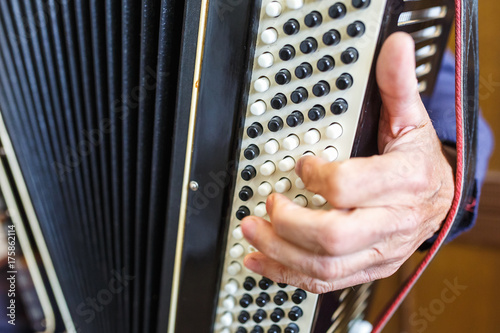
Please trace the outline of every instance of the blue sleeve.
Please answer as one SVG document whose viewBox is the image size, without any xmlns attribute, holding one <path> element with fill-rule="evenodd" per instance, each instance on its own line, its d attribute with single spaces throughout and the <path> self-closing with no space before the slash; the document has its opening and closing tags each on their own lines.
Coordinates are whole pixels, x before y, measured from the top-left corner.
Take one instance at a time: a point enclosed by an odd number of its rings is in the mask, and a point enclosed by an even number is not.
<svg viewBox="0 0 500 333">
<path fill-rule="evenodd" d="M 447 51 L 443 58 L 442 66 L 438 75 L 437 81 L 433 95 L 430 99 L 423 100 L 435 128 L 438 136 L 443 143 L 449 145 L 456 146 L 455 94 L 455 65 L 453 53 Z M 463 232 L 471 228 L 474 224 L 477 217 L 481 188 L 487 172 L 488 162 L 493 150 L 493 135 L 491 130 L 482 115 L 479 117 L 478 130 L 478 143 L 476 168 L 475 177 L 475 189 L 476 197 L 474 209 L 470 213 L 469 218 L 464 220 L 462 224 L 453 228 L 447 239 L 448 242 L 453 239 Z"/>
</svg>

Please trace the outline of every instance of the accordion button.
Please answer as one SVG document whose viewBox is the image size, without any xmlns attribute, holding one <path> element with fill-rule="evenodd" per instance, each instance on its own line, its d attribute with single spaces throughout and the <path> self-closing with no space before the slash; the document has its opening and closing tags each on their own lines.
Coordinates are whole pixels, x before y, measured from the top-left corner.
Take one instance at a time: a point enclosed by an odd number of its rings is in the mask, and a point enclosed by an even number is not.
<svg viewBox="0 0 500 333">
<path fill-rule="evenodd" d="M 242 179 L 246 180 L 244 181 L 249 181 L 256 177 L 257 172 L 255 168 L 252 166 L 247 166 L 242 170 L 241 175 Z"/>
<path fill-rule="evenodd" d="M 261 37 L 262 42 L 266 44 L 272 44 L 276 42 L 278 38 L 278 32 L 273 28 L 269 28 L 262 32 Z"/>
<path fill-rule="evenodd" d="M 224 328 L 219 332 L 222 333 L 231 333 L 231 332 L 228 328 Z"/>
<path fill-rule="evenodd" d="M 272 175 L 276 171 L 276 167 L 274 163 L 270 161 L 268 161 L 262 165 L 260 169 L 260 172 L 262 175 L 267 177 Z"/>
<path fill-rule="evenodd" d="M 293 202 L 302 207 L 307 207 L 308 203 L 307 198 L 302 195 L 298 195 L 293 201 Z"/>
<path fill-rule="evenodd" d="M 224 326 L 230 326 L 233 322 L 233 315 L 231 313 L 227 312 L 221 316 L 220 321 Z"/>
<path fill-rule="evenodd" d="M 277 308 L 271 313 L 270 317 L 272 321 L 276 323 L 280 321 L 285 315 L 284 311 L 282 309 L 278 308 Z"/>
<path fill-rule="evenodd" d="M 341 61 L 346 64 L 350 64 L 354 63 L 358 60 L 359 56 L 359 55 L 358 51 L 354 48 L 351 47 L 347 49 L 341 54 Z"/>
<path fill-rule="evenodd" d="M 288 84 L 291 80 L 291 76 L 290 72 L 286 69 L 281 69 L 275 76 L 275 80 L 277 84 L 282 85 Z"/>
<path fill-rule="evenodd" d="M 266 293 L 260 293 L 256 300 L 256 304 L 260 307 L 264 307 L 270 300 L 270 296 Z"/>
<path fill-rule="evenodd" d="M 276 1 L 273 1 L 266 6 L 266 14 L 270 17 L 277 17 L 281 14 L 282 10 L 282 7 L 280 3 Z"/>
<path fill-rule="evenodd" d="M 250 215 L 250 211 L 247 207 L 243 206 L 241 206 L 236 213 L 236 215 L 237 219 L 241 220 Z"/>
<path fill-rule="evenodd" d="M 279 143 L 276 140 L 272 139 L 265 144 L 264 149 L 266 153 L 272 155 L 279 151 L 280 145 L 279 147 Z"/>
<path fill-rule="evenodd" d="M 273 281 L 265 277 L 263 277 L 259 282 L 259 287 L 263 290 L 267 290 L 272 284 L 273 286 Z"/>
<path fill-rule="evenodd" d="M 348 102 L 343 99 L 339 98 L 332 104 L 330 109 L 333 114 L 336 115 L 341 115 L 348 111 Z"/>
<path fill-rule="evenodd" d="M 272 118 L 268 124 L 268 129 L 272 132 L 277 132 L 283 129 L 284 123 L 282 119 L 280 117 L 276 116 Z"/>
<path fill-rule="evenodd" d="M 322 16 L 319 12 L 315 11 L 311 12 L 312 13 L 307 14 L 304 20 L 305 25 L 310 28 L 312 28 L 320 26 L 322 22 Z"/>
<path fill-rule="evenodd" d="M 347 34 L 351 37 L 360 37 L 364 34 L 365 30 L 365 26 L 362 22 L 358 21 L 353 22 L 355 23 L 350 24 L 347 28 Z"/>
<path fill-rule="evenodd" d="M 332 147 L 328 147 L 321 153 L 321 157 L 328 162 L 332 162 L 338 159 L 338 152 L 336 148 Z"/>
<path fill-rule="evenodd" d="M 275 184 L 275 189 L 277 193 L 284 193 L 288 192 L 291 188 L 291 183 L 289 179 L 285 178 L 283 178 Z"/>
<path fill-rule="evenodd" d="M 293 46 L 289 45 L 285 45 L 279 52 L 279 56 L 281 60 L 286 61 L 288 61 L 294 58 L 296 53 L 295 49 Z"/>
<path fill-rule="evenodd" d="M 358 319 L 353 321 L 349 324 L 351 333 L 371 333 L 373 329 L 373 328 L 372 324 L 367 321 Z"/>
<path fill-rule="evenodd" d="M 335 62 L 333 58 L 329 56 L 324 56 L 318 61 L 317 66 L 318 70 L 322 72 L 326 72 L 334 69 L 335 65 Z"/>
<path fill-rule="evenodd" d="M 285 330 L 285 333 L 298 333 L 300 332 L 299 328 L 296 324 L 292 323 L 288 325 Z"/>
<path fill-rule="evenodd" d="M 244 254 L 245 250 L 243 246 L 241 244 L 237 244 L 233 246 L 229 252 L 229 254 L 232 258 L 236 258 L 235 259 L 240 257 Z"/>
<path fill-rule="evenodd" d="M 280 171 L 284 172 L 288 172 L 294 169 L 296 164 L 294 159 L 292 157 L 288 156 L 286 157 L 278 163 L 278 167 Z"/>
<path fill-rule="evenodd" d="M 352 3 L 353 7 L 358 9 L 367 8 L 370 4 L 370 0 L 352 0 Z"/>
<path fill-rule="evenodd" d="M 236 304 L 236 301 L 234 297 L 232 296 L 228 296 L 228 297 L 224 299 L 222 304 L 224 308 L 230 310 L 234 308 Z"/>
<path fill-rule="evenodd" d="M 282 332 L 281 328 L 277 325 L 273 325 L 269 328 L 268 333 L 280 333 Z"/>
<path fill-rule="evenodd" d="M 237 328 L 236 333 L 248 333 L 248 331 L 243 327 L 238 327 L 238 330 Z"/>
<path fill-rule="evenodd" d="M 239 304 L 244 308 L 246 308 L 252 304 L 253 300 L 252 296 L 248 294 L 244 294 L 240 300 Z"/>
<path fill-rule="evenodd" d="M 278 93 L 272 98 L 271 103 L 272 108 L 276 110 L 279 110 L 285 107 L 287 103 L 287 99 L 285 95 L 281 93 Z M 274 117 L 273 119 L 278 118 L 280 117 Z M 272 130 L 271 127 L 270 130 Z"/>
<path fill-rule="evenodd" d="M 282 291 L 278 291 L 274 297 L 273 299 L 275 304 L 280 305 L 280 306 L 284 304 L 288 299 L 288 296 L 286 292 Z"/>
<path fill-rule="evenodd" d="M 258 188 L 258 192 L 260 196 L 262 196 L 266 197 L 270 195 L 272 193 L 273 189 L 271 185 L 267 182 L 263 182 Z"/>
<path fill-rule="evenodd" d="M 267 318 L 267 314 L 264 310 L 260 309 L 259 308 L 253 316 L 253 320 L 257 323 L 260 323 Z"/>
<path fill-rule="evenodd" d="M 255 145 L 251 144 L 248 148 L 245 149 L 244 153 L 244 157 L 248 160 L 252 160 L 259 156 L 260 152 L 259 148 Z"/>
<path fill-rule="evenodd" d="M 317 194 L 313 196 L 311 200 L 313 205 L 317 207 L 320 207 L 325 205 L 327 201 L 326 200 L 325 198 L 324 198 L 320 195 Z"/>
<path fill-rule="evenodd" d="M 267 52 L 265 53 L 264 53 L 258 57 L 258 62 L 259 66 L 263 68 L 267 68 L 271 67 L 274 63 L 274 57 L 271 53 Z"/>
<path fill-rule="evenodd" d="M 337 88 L 341 90 L 345 90 L 350 88 L 353 84 L 353 79 L 351 75 L 347 73 L 344 73 L 337 79 L 336 84 Z"/>
<path fill-rule="evenodd" d="M 300 307 L 296 306 L 293 306 L 288 315 L 289 319 L 293 321 L 297 321 L 301 316 L 302 318 L 303 313 L 302 309 Z"/>
<path fill-rule="evenodd" d="M 325 111 L 324 107 L 320 105 L 317 105 L 315 106 L 309 110 L 308 115 L 309 119 L 312 121 L 318 121 L 324 118 L 325 116 Z"/>
<path fill-rule="evenodd" d="M 314 85 L 312 90 L 314 95 L 317 97 L 322 97 L 328 95 L 330 91 L 330 86 L 328 82 L 324 81 L 321 81 Z"/>
<path fill-rule="evenodd" d="M 234 276 L 241 272 L 242 268 L 240 264 L 236 262 L 233 262 L 228 266 L 227 270 L 230 275 Z"/>
<path fill-rule="evenodd" d="M 337 30 L 333 29 L 331 30 L 330 30 L 324 34 L 322 39 L 324 44 L 328 46 L 334 46 L 340 43 L 341 39 L 341 35 L 340 34 Z"/>
<path fill-rule="evenodd" d="M 313 73 L 313 69 L 311 65 L 309 63 L 305 62 L 304 62 L 295 69 L 295 73 L 296 77 L 300 79 L 304 79 L 310 77 Z"/>
<path fill-rule="evenodd" d="M 300 289 L 297 289 L 292 296 L 292 301 L 296 304 L 300 304 L 307 298 L 307 294 L 304 290 Z"/>
<path fill-rule="evenodd" d="M 250 187 L 246 186 L 244 186 L 239 193 L 239 197 L 242 201 L 246 201 L 250 200 L 253 196 L 253 191 Z"/>
<path fill-rule="evenodd" d="M 256 206 L 256 207 L 254 211 L 255 216 L 263 218 L 261 217 L 263 217 L 268 214 L 267 213 L 266 204 L 262 202 Z"/>
<path fill-rule="evenodd" d="M 254 82 L 254 87 L 257 92 L 262 92 L 260 93 L 267 91 L 270 87 L 270 82 L 268 78 L 266 77 L 261 77 Z"/>
<path fill-rule="evenodd" d="M 299 9 L 303 7 L 304 1 L 302 0 L 286 0 L 286 2 L 287 6 L 291 9 Z"/>
<path fill-rule="evenodd" d="M 309 37 L 302 41 L 300 45 L 300 49 L 302 53 L 307 54 L 315 52 L 317 50 L 318 44 L 316 40 L 312 37 Z"/>
<path fill-rule="evenodd" d="M 320 141 L 321 137 L 321 135 L 319 131 L 315 129 L 311 129 L 304 135 L 304 139 L 305 143 L 310 144 L 310 145 L 315 144 Z"/>
<path fill-rule="evenodd" d="M 300 87 L 293 91 L 291 95 L 291 99 L 293 103 L 298 104 L 302 102 L 305 102 L 308 98 L 308 91 L 304 87 Z"/>
<path fill-rule="evenodd" d="M 341 125 L 337 123 L 333 123 L 327 128 L 326 133 L 327 137 L 331 139 L 338 139 L 343 133 L 343 129 Z"/>
<path fill-rule="evenodd" d="M 232 233 L 233 238 L 235 238 L 237 240 L 242 240 L 244 238 L 241 227 L 239 226 L 235 228 Z"/>
<path fill-rule="evenodd" d="M 256 285 L 256 280 L 251 277 L 246 277 L 245 282 L 243 284 L 244 289 L 248 291 L 251 291 Z"/>
<path fill-rule="evenodd" d="M 256 116 L 259 116 L 265 113 L 267 107 L 265 102 L 261 100 L 259 100 L 257 101 L 251 105 L 250 110 L 251 113 Z"/>
<path fill-rule="evenodd" d="M 295 135 L 291 135 L 289 136 L 283 140 L 283 146 L 285 149 L 290 151 L 296 149 L 300 144 L 300 139 Z"/>
<path fill-rule="evenodd" d="M 247 135 L 251 138 L 256 138 L 263 134 L 263 128 L 261 124 L 257 122 L 256 122 L 249 126 L 247 130 Z"/>
<path fill-rule="evenodd" d="M 260 326 L 258 326 L 258 325 L 254 327 L 250 333 L 264 333 L 264 329 Z M 254 317 L 255 319 L 255 316 Z"/>
<path fill-rule="evenodd" d="M 295 182 L 295 185 L 297 188 L 302 190 L 305 189 L 305 185 L 302 180 L 301 178 L 297 178 Z"/>
<path fill-rule="evenodd" d="M 329 8 L 329 16 L 334 19 L 339 19 L 345 16 L 347 11 L 345 5 L 339 2 L 337 3 L 336 3 Z"/>
<path fill-rule="evenodd" d="M 300 30 L 300 25 L 298 21 L 294 19 L 290 19 L 283 25 L 283 29 L 286 35 L 293 35 L 297 34 Z"/>
<path fill-rule="evenodd" d="M 231 295 L 236 293 L 238 290 L 239 286 L 237 281 L 233 279 L 231 279 L 224 287 L 224 289 L 227 293 Z"/>
<path fill-rule="evenodd" d="M 289 126 L 293 128 L 294 127 L 300 126 L 304 122 L 304 118 L 303 114 L 299 111 L 295 111 L 287 117 L 286 121 L 288 125 Z"/>
<path fill-rule="evenodd" d="M 241 311 L 238 317 L 238 321 L 242 324 L 246 323 L 250 318 L 250 314 L 246 311 L 242 310 L 244 311 Z"/>
</svg>

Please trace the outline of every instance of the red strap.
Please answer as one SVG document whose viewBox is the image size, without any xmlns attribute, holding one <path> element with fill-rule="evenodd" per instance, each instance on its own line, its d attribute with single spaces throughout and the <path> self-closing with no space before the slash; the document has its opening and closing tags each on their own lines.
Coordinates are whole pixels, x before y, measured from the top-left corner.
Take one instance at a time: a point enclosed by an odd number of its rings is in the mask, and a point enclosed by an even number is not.
<svg viewBox="0 0 500 333">
<path fill-rule="evenodd" d="M 412 275 L 406 282 L 395 298 L 384 312 L 375 325 L 372 333 L 378 333 L 382 330 L 393 315 L 434 257 L 444 242 L 450 231 L 457 214 L 459 205 L 463 191 L 464 159 L 464 142 L 462 104 L 462 13 L 462 0 L 456 0 L 455 4 L 456 10 L 456 79 L 456 113 L 457 135 L 457 158 L 456 179 L 455 194 L 452 206 L 447 218 L 436 240 L 423 260 Z"/>
</svg>

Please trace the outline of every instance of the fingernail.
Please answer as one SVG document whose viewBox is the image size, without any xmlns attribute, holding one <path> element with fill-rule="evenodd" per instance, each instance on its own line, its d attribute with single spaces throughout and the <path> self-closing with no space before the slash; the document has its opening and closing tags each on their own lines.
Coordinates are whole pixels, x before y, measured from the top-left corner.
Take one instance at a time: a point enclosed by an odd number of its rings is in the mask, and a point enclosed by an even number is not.
<svg viewBox="0 0 500 333">
<path fill-rule="evenodd" d="M 241 225 L 244 237 L 249 241 L 251 242 L 255 237 L 257 227 L 256 222 L 254 219 L 246 217 L 242 222 Z"/>
<path fill-rule="evenodd" d="M 272 208 L 273 204 L 274 206 L 275 198 L 276 194 L 272 194 L 267 198 L 266 203 L 266 208 L 268 211 L 269 212 Z"/>
<path fill-rule="evenodd" d="M 258 274 L 261 272 L 261 265 L 259 261 L 250 255 L 247 255 L 244 260 L 244 265 L 249 269 Z"/>
<path fill-rule="evenodd" d="M 296 164 L 295 170 L 296 174 L 300 177 L 302 169 L 303 163 L 304 158 L 300 158 Z"/>
</svg>

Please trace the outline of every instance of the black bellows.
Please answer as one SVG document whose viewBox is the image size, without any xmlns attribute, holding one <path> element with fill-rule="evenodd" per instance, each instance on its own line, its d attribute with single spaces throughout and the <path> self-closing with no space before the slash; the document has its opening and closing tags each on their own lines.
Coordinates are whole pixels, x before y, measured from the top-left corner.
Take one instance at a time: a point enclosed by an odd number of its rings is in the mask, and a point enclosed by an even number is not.
<svg viewBox="0 0 500 333">
<path fill-rule="evenodd" d="M 160 282 L 165 283 L 162 268 L 165 241 L 167 205 L 178 78 L 185 1 L 179 0 L 0 0 L 0 109 L 15 151 L 74 323 L 81 332 L 152 332 L 157 329 Z M 110 290 L 104 302 L 102 290 Z"/>
</svg>

